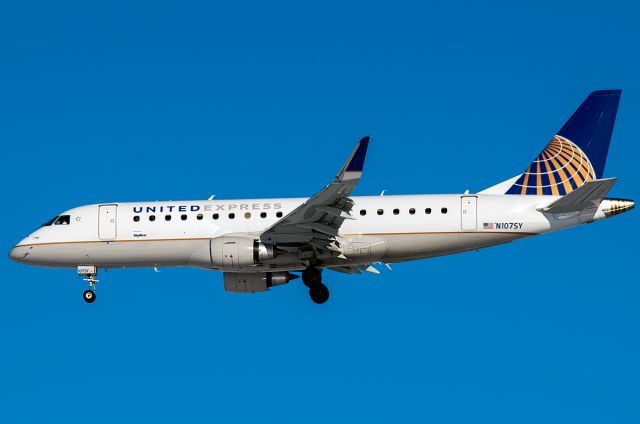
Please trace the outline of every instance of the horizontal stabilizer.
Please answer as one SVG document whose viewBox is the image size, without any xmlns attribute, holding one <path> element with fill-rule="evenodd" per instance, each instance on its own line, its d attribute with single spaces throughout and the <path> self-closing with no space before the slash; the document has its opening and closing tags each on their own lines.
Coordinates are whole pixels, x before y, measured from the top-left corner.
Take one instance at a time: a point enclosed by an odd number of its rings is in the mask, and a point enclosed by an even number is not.
<svg viewBox="0 0 640 424">
<path fill-rule="evenodd" d="M 586 209 L 597 208 L 604 199 L 617 179 L 615 178 L 603 179 L 590 181 L 573 191 L 545 207 L 538 209 L 540 212 L 552 214 L 574 212 L 578 212 Z"/>
</svg>

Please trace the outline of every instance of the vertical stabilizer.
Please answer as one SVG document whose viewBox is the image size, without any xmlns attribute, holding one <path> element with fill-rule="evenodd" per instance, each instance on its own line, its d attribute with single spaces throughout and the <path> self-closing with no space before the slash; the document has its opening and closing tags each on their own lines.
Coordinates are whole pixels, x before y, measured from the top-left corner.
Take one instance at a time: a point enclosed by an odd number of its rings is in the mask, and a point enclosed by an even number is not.
<svg viewBox="0 0 640 424">
<path fill-rule="evenodd" d="M 565 195 L 590 181 L 602 178 L 607 155 L 622 90 L 602 90 L 591 93 L 571 117 L 527 169 L 506 192 L 506 194 L 525 195 Z"/>
</svg>

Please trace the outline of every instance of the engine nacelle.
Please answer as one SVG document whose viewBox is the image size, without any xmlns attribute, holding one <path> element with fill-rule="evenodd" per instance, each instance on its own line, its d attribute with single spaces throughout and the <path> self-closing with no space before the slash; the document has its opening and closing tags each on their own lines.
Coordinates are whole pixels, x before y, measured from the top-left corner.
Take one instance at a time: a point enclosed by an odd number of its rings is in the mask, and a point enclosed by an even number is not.
<svg viewBox="0 0 640 424">
<path fill-rule="evenodd" d="M 275 250 L 273 246 L 261 242 L 258 238 L 247 236 L 223 236 L 212 239 L 210 244 L 211 264 L 224 270 L 229 269 L 240 269 L 254 266 L 275 257 Z"/>
<path fill-rule="evenodd" d="M 269 290 L 271 287 L 288 283 L 292 279 L 298 278 L 298 276 L 288 272 L 264 273 L 245 273 L 225 272 L 223 277 L 224 281 L 224 287 L 226 291 L 238 293 L 248 293 L 263 292 Z"/>
</svg>

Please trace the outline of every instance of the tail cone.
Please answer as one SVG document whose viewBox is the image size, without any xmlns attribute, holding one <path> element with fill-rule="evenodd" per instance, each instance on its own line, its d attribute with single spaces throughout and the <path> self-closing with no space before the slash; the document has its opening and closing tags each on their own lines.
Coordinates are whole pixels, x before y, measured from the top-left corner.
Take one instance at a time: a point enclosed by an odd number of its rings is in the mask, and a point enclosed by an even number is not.
<svg viewBox="0 0 640 424">
<path fill-rule="evenodd" d="M 605 217 L 609 217 L 629 211 L 634 208 L 635 204 L 633 200 L 623 199 L 604 199 L 601 204 L 599 209 L 604 213 Z"/>
</svg>

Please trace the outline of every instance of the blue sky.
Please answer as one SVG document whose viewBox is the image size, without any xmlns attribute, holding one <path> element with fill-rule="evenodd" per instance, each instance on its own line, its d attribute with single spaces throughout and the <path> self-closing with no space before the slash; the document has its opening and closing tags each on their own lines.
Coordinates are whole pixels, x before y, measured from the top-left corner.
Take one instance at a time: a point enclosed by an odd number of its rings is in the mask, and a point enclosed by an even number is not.
<svg viewBox="0 0 640 424">
<path fill-rule="evenodd" d="M 358 194 L 453 193 L 479 190 L 521 172 L 588 94 L 595 89 L 622 88 L 623 94 L 605 174 L 620 178 L 610 195 L 638 199 L 637 163 L 640 107 L 638 7 L 631 2 L 359 2 L 282 3 L 150 2 L 6 2 L 0 5 L 0 117 L 3 247 L 7 253 L 14 243 L 57 212 L 82 204 L 117 201 L 295 196 L 311 195 L 330 180 L 361 135 L 373 135 Z M 0 422 L 94 421 L 288 422 L 391 421 L 456 423 L 639 422 L 640 291 L 636 274 L 638 223 L 636 211 L 604 222 L 472 253 L 398 265 L 378 276 L 325 275 L 333 297 L 323 307 L 311 303 L 299 281 L 267 293 L 243 296 L 223 292 L 221 274 L 192 269 L 116 270 L 100 274 L 99 299 L 89 306 L 80 299 L 85 286 L 72 270 L 33 269 L 3 258 L 0 303 Z"/>
</svg>

